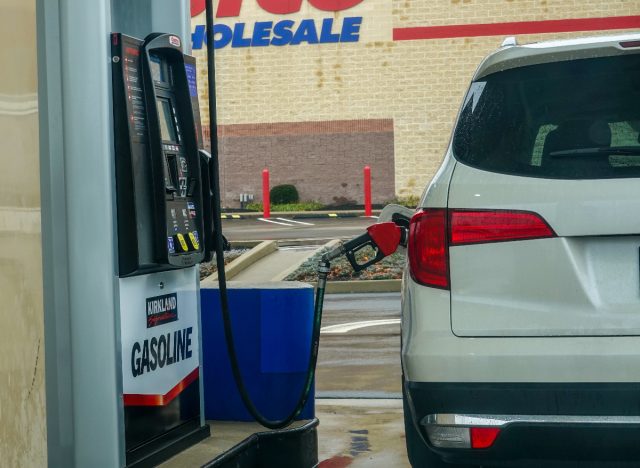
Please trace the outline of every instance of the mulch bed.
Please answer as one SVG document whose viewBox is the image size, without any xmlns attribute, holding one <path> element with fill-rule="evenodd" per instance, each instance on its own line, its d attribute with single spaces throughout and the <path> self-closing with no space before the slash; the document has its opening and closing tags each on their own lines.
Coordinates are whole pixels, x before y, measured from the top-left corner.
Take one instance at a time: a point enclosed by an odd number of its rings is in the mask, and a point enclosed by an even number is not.
<svg viewBox="0 0 640 468">
<path fill-rule="evenodd" d="M 360 272 L 355 273 L 345 256 L 343 256 L 331 262 L 331 270 L 328 276 L 329 280 L 337 281 L 401 279 L 406 260 L 406 253 L 405 249 L 400 248 L 397 252 L 385 258 L 379 262 Z M 284 280 L 293 281 L 313 282 L 317 280 L 317 265 L 321 256 L 327 250 L 323 248 L 318 252 L 308 259 L 294 272 Z"/>
</svg>

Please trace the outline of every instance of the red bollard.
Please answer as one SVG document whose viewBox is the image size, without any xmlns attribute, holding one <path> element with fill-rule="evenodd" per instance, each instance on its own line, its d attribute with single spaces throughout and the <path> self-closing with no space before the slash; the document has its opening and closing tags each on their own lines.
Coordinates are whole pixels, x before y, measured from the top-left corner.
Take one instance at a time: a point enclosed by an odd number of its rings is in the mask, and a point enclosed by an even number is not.
<svg viewBox="0 0 640 468">
<path fill-rule="evenodd" d="M 364 190 L 365 216 L 372 216 L 372 211 L 371 188 L 371 168 L 368 166 L 364 166 Z"/>
<path fill-rule="evenodd" d="M 263 218 L 270 218 L 270 210 L 269 177 L 269 171 L 266 167 L 262 172 L 262 178 L 263 200 Z"/>
</svg>

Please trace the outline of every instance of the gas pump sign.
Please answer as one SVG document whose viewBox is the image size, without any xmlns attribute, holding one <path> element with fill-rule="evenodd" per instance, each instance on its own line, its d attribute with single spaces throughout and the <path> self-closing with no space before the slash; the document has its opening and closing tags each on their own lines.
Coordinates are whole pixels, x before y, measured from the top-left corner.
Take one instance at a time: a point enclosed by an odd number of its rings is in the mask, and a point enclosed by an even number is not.
<svg viewBox="0 0 640 468">
<path fill-rule="evenodd" d="M 233 48 L 275 46 L 351 42 L 358 42 L 363 18 L 359 16 L 347 16 L 339 20 L 334 14 L 322 19 L 302 19 L 298 21 L 284 18 L 278 21 L 257 21 L 252 24 L 241 22 L 233 24 L 218 23 L 214 25 L 214 48 L 219 49 L 229 46 Z M 284 2 L 280 0 L 247 0 L 257 2 L 258 6 L 267 13 L 282 15 L 297 13 L 301 10 L 303 0 L 295 0 Z M 364 0 L 304 0 L 320 11 L 333 12 L 347 10 L 361 3 Z M 239 17 L 243 0 L 219 0 L 216 18 L 226 18 Z M 197 25 L 192 35 L 192 49 L 197 50 L 202 48 L 206 42 L 206 29 L 204 25 Z M 192 18 L 204 12 L 204 0 L 191 0 Z"/>
<path fill-rule="evenodd" d="M 145 451 L 138 448 L 148 446 L 149 442 L 161 436 L 179 437 L 199 427 L 200 409 L 200 363 L 198 301 L 198 271 L 196 267 L 123 278 L 119 278 L 120 296 L 120 326 L 122 377 L 122 402 L 124 407 L 127 465 L 145 455 Z"/>
<path fill-rule="evenodd" d="M 125 407 L 134 406 L 156 407 L 161 412 L 191 383 L 198 377 L 199 361 L 199 350 L 197 293 L 195 289 L 195 267 L 170 274 L 160 273 L 129 278 L 121 280 L 121 330 L 123 373 L 123 398 Z M 155 291 L 168 293 L 149 295 Z"/>
</svg>

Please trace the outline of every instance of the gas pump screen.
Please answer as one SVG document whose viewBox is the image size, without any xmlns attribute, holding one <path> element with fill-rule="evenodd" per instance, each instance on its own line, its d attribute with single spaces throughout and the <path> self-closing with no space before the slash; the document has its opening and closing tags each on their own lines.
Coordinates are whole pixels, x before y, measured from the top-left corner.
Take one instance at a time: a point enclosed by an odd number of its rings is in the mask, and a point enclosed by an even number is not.
<svg viewBox="0 0 640 468">
<path fill-rule="evenodd" d="M 157 105 L 159 116 L 159 121 L 162 140 L 177 143 L 176 131 L 172 114 L 170 101 L 164 99 L 157 99 Z"/>
<path fill-rule="evenodd" d="M 165 69 L 163 65 L 162 61 L 158 56 L 151 54 L 150 57 L 150 63 L 151 73 L 154 81 L 166 82 Z"/>
</svg>

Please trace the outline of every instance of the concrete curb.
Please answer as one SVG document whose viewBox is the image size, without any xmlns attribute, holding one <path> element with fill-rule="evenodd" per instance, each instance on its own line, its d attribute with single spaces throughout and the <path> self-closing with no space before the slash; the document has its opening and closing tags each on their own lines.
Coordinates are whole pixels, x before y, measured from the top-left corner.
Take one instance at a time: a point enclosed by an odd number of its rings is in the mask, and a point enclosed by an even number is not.
<svg viewBox="0 0 640 468">
<path fill-rule="evenodd" d="M 307 246 L 316 246 L 321 247 L 331 241 L 335 239 L 335 237 L 330 238 L 324 238 L 290 239 L 281 239 L 277 241 L 279 247 L 284 247 Z M 349 239 L 352 237 L 346 237 L 343 239 Z"/>
<path fill-rule="evenodd" d="M 295 271 L 308 259 L 312 256 L 319 250 L 323 247 L 319 246 L 315 249 L 309 249 L 309 252 L 307 256 L 279 273 L 275 277 L 270 280 L 272 281 L 284 281 L 287 276 Z"/>
<path fill-rule="evenodd" d="M 344 211 L 318 211 L 282 212 L 272 212 L 271 215 L 272 218 L 280 217 L 292 219 L 311 219 L 334 218 L 341 218 L 364 217 L 364 210 L 346 210 Z M 264 214 L 260 212 L 244 212 L 240 213 L 225 213 L 220 216 L 224 220 L 236 220 L 261 218 Z M 381 210 L 373 210 L 372 212 L 374 216 L 378 216 Z"/>
<path fill-rule="evenodd" d="M 337 238 L 334 237 L 330 238 L 313 238 L 291 239 L 280 239 L 276 240 L 278 247 L 312 246 L 323 246 L 328 242 Z M 263 240 L 239 240 L 237 241 L 230 241 L 231 247 L 234 248 L 252 248 L 260 244 Z M 343 237 L 339 240 L 350 240 L 352 237 Z"/>
<path fill-rule="evenodd" d="M 397 292 L 401 292 L 401 284 L 402 280 L 398 279 L 394 279 L 392 280 L 368 280 L 346 281 L 328 281 L 325 292 L 329 294 L 366 293 L 376 293 Z M 315 287 L 317 283 L 309 283 Z"/>
<path fill-rule="evenodd" d="M 325 292 L 329 294 L 401 292 L 401 279 L 395 279 L 393 280 L 366 280 L 344 281 L 328 281 Z M 248 241 L 232 242 L 233 247 L 252 247 L 250 251 L 244 254 L 227 265 L 225 269 L 227 281 L 229 280 L 255 263 L 278 249 L 278 241 L 271 240 L 259 242 L 255 241 Z M 217 283 L 217 272 L 201 281 L 201 288 L 211 288 L 213 283 Z M 278 277 L 284 278 L 295 271 L 299 267 L 301 263 L 284 271 Z M 331 248 L 340 241 L 337 239 L 333 239 L 328 242 L 319 246 L 319 249 L 323 247 Z M 310 253 L 308 258 L 318 251 L 313 249 Z M 316 282 L 306 282 L 314 287 L 316 286 Z"/>
<path fill-rule="evenodd" d="M 229 280 L 252 265 L 256 262 L 278 249 L 277 242 L 272 240 L 270 241 L 263 241 L 250 250 L 231 262 L 225 267 L 226 279 Z M 201 288 L 210 287 L 209 283 L 217 282 L 218 277 L 217 272 L 202 280 L 201 284 Z"/>
</svg>

